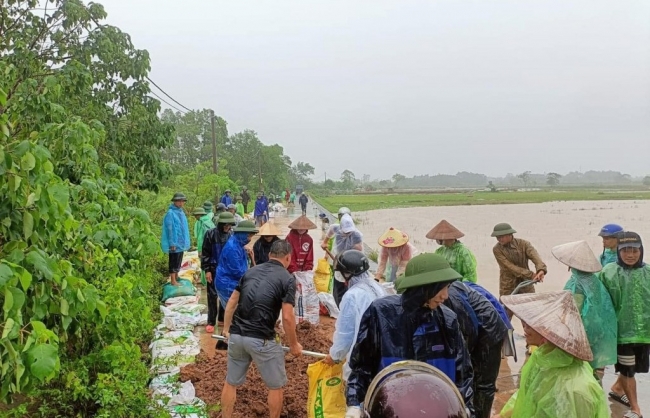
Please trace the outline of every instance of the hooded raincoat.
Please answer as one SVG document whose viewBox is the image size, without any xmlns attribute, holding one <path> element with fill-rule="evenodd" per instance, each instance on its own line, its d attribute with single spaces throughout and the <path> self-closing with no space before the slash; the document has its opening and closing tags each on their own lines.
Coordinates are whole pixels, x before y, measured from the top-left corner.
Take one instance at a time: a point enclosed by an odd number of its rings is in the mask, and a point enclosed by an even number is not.
<svg viewBox="0 0 650 418">
<path fill-rule="evenodd" d="M 190 248 L 190 243 L 189 226 L 187 218 L 183 209 L 176 206 L 172 203 L 169 208 L 164 218 L 162 232 L 161 246 L 164 253 L 178 253 L 186 251 Z M 171 247 L 176 247 L 172 252 Z"/>
<path fill-rule="evenodd" d="M 253 249 L 255 264 L 258 265 L 263 263 L 268 262 L 271 245 L 280 239 L 276 236 L 274 236 L 271 242 L 265 241 L 264 237 L 260 237 L 254 244 Z"/>
<path fill-rule="evenodd" d="M 379 276 L 385 275 L 385 280 L 389 282 L 393 282 L 404 273 L 407 264 L 409 260 L 418 254 L 417 248 L 410 243 L 407 243 L 401 246 L 392 248 L 382 247 L 378 267 L 376 273 Z"/>
<path fill-rule="evenodd" d="M 618 259 L 618 257 L 617 252 L 606 247 L 600 257 L 600 262 L 603 267 L 611 263 L 616 263 Z"/>
<path fill-rule="evenodd" d="M 475 257 L 472 252 L 459 241 L 456 241 L 451 247 L 443 246 L 439 247 L 434 253 L 444 257 L 453 269 L 463 276 L 463 281 L 467 281 L 475 283 L 477 282 L 477 262 Z"/>
<path fill-rule="evenodd" d="M 248 232 L 235 232 L 224 246 L 220 256 L 216 274 L 215 286 L 222 306 L 227 306 L 228 301 L 239 282 L 241 278 L 248 268 L 247 254 L 244 248 L 248 241 Z"/>
<path fill-rule="evenodd" d="M 355 344 L 362 316 L 370 304 L 376 299 L 386 295 L 384 290 L 371 276 L 369 272 L 364 272 L 363 274 L 354 277 L 349 281 L 348 290 L 342 298 L 340 306 L 340 313 L 337 319 L 333 339 L 333 343 L 329 353 L 331 357 L 334 361 L 341 361 L 346 360 L 343 370 L 343 380 L 347 381 L 350 373 L 349 360 L 354 344 Z"/>
<path fill-rule="evenodd" d="M 206 214 L 200 218 L 195 222 L 194 229 L 194 234 L 196 239 L 197 245 L 197 249 L 200 256 L 202 254 L 202 250 L 205 233 L 209 230 L 215 227 L 214 223 L 212 221 L 212 214 Z M 201 274 L 201 281 L 204 286 L 206 283 L 205 277 L 205 273 L 202 269 Z"/>
<path fill-rule="evenodd" d="M 596 274 L 583 272 L 571 268 L 572 276 L 563 288 L 572 292 L 582 319 L 594 358 L 589 364 L 595 369 L 615 364 L 617 360 L 617 324 L 616 313 L 609 294 Z"/>
<path fill-rule="evenodd" d="M 240 202 L 238 201 L 235 206 L 236 208 L 236 215 L 237 213 L 240 217 L 244 218 L 245 214 L 245 210 L 244 205 Z"/>
<path fill-rule="evenodd" d="M 441 370 L 456 384 L 468 408 L 473 412 L 473 375 L 470 357 L 459 329 L 455 313 L 445 306 L 440 306 L 433 310 L 423 307 L 427 297 L 425 292 L 414 289 L 414 292 L 406 292 L 402 295 L 394 295 L 381 298 L 372 302 L 362 317 L 356 342 L 349 361 L 351 371 L 348 380 L 346 399 L 348 406 L 358 406 L 363 402 L 372 379 L 384 368 L 395 362 L 408 359 L 425 362 Z"/>
<path fill-rule="evenodd" d="M 639 343 L 646 344 L 650 343 L 650 267 L 644 263 L 634 268 L 622 267 L 623 262 L 619 259 L 619 262 L 606 265 L 600 273 L 600 278 L 611 297 L 614 308 L 616 312 L 618 324 L 618 344 L 628 344 Z"/>
<path fill-rule="evenodd" d="M 588 363 L 572 356 L 559 348 L 547 343 L 535 350 L 523 367 L 520 382 L 520 388 L 510 399 L 503 408 L 500 414 L 501 418 L 526 418 L 530 417 L 541 418 L 609 418 L 610 414 L 604 394 L 597 380 L 593 378 L 592 370 Z"/>
</svg>

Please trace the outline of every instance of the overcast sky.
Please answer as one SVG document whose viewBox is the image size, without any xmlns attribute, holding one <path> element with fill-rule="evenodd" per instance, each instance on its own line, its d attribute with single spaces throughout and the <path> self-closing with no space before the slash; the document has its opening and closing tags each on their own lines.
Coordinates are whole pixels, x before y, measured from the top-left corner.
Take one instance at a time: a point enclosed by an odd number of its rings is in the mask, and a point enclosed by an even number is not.
<svg viewBox="0 0 650 418">
<path fill-rule="evenodd" d="M 406 175 L 448 173 L 467 171 L 496 175 L 526 171 L 540 172 L 613 169 L 636 175 L 650 174 L 650 0 L 581 0 L 371 1 L 329 0 L 325 1 L 167 0 L 98 0 L 108 10 L 108 22 L 131 34 L 136 47 L 149 50 L 152 60 L 151 78 L 181 103 L 191 108 L 211 108 L 227 120 L 230 133 L 253 128 L 264 143 L 279 143 L 294 162 L 306 160 L 317 168 L 316 178 L 338 178 L 344 169 L 350 169 L 359 177 L 387 178 L 398 172 Z"/>
</svg>

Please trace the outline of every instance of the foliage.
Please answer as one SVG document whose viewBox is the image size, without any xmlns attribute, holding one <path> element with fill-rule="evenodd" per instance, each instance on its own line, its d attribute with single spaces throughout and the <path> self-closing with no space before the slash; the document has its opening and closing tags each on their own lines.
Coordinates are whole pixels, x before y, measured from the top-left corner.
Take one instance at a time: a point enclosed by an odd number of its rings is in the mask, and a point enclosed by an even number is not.
<svg viewBox="0 0 650 418">
<path fill-rule="evenodd" d="M 645 176 L 642 182 L 644 186 L 650 186 L 650 176 Z"/>
<path fill-rule="evenodd" d="M 547 174 L 547 185 L 552 186 L 556 186 L 560 184 L 560 180 L 562 176 L 560 174 L 552 172 Z"/>
<path fill-rule="evenodd" d="M 517 176 L 523 183 L 527 188 L 531 181 L 531 171 L 526 171 L 517 175 Z"/>
<path fill-rule="evenodd" d="M 106 14 L 99 4 L 84 5 L 78 0 L 48 2 L 45 12 L 32 10 L 41 3 L 34 0 L 20 2 L 9 0 L 0 9 L 0 188 L 3 198 L 0 202 L 0 299 L 2 306 L 0 357 L 2 362 L 0 395 L 5 401 L 17 394 L 39 395 L 39 416 L 151 416 L 146 393 L 147 371 L 140 347 L 148 341 L 161 277 L 156 270 L 160 245 L 147 211 L 134 206 L 137 188 L 157 189 L 169 171 L 163 162 L 159 151 L 171 141 L 171 126 L 158 120 L 159 102 L 148 97 L 148 53 L 134 48 L 129 37 L 118 29 L 98 23 Z"/>
<path fill-rule="evenodd" d="M 404 175 L 397 173 L 392 176 L 393 183 L 394 182 L 396 187 L 397 187 L 399 183 L 405 180 L 406 178 Z"/>
</svg>

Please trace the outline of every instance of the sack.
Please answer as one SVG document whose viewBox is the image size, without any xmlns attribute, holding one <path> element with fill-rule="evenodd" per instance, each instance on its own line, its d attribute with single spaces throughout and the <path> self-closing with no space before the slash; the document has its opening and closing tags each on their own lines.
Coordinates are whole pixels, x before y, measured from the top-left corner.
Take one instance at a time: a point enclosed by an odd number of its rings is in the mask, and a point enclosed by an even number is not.
<svg viewBox="0 0 650 418">
<path fill-rule="evenodd" d="M 347 409 L 342 378 L 343 367 L 343 363 L 336 364 L 332 366 L 327 365 L 322 360 L 309 365 L 307 371 L 309 382 L 309 392 L 307 408 L 309 418 L 342 418 L 345 414 Z"/>
<path fill-rule="evenodd" d="M 330 266 L 327 259 L 323 258 L 318 260 L 317 267 L 314 274 L 314 282 L 316 287 L 316 291 L 319 293 L 323 292 L 327 293 L 331 293 L 331 271 Z"/>
<path fill-rule="evenodd" d="M 321 312 L 325 310 L 324 315 L 328 315 L 334 318 L 338 318 L 340 311 L 336 304 L 333 296 L 329 293 L 319 292 L 318 296 L 321 306 Z"/>
<path fill-rule="evenodd" d="M 314 273 L 310 271 L 305 272 L 295 272 L 294 276 L 296 280 L 296 292 L 294 312 L 296 319 L 296 323 L 307 321 L 315 325 L 319 324 L 320 311 L 320 305 L 318 295 L 314 283 Z"/>
<path fill-rule="evenodd" d="M 168 299 L 173 297 L 186 296 L 190 296 L 195 295 L 196 291 L 191 281 L 183 279 L 178 278 L 178 286 L 174 286 L 170 283 L 166 283 L 163 287 L 162 302 L 164 302 Z"/>
</svg>

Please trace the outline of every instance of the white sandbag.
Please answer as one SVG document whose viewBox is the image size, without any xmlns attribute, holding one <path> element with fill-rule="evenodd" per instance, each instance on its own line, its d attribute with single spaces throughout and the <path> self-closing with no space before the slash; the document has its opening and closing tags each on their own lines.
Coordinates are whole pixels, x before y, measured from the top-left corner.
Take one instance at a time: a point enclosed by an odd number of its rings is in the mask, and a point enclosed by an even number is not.
<svg viewBox="0 0 650 418">
<path fill-rule="evenodd" d="M 394 282 L 383 282 L 385 283 L 381 283 L 381 285 L 384 289 L 387 295 L 396 295 L 397 293 L 396 291 Z"/>
<path fill-rule="evenodd" d="M 191 404 L 181 405 L 168 406 L 167 409 L 170 412 L 171 418 L 207 418 L 206 405 L 202 400 L 198 398 L 194 398 Z"/>
<path fill-rule="evenodd" d="M 338 318 L 340 313 L 339 309 L 336 304 L 334 298 L 331 293 L 319 292 L 318 296 L 320 303 L 325 307 L 328 312 L 329 316 L 333 318 Z"/>
<path fill-rule="evenodd" d="M 195 326 L 193 323 L 189 323 L 184 321 L 179 317 L 169 317 L 167 316 L 163 318 L 163 324 L 164 329 L 172 331 L 175 330 L 193 330 Z"/>
<path fill-rule="evenodd" d="M 180 313 L 178 314 L 185 315 L 196 316 L 206 311 L 208 306 L 201 304 L 194 304 L 187 304 L 175 306 L 170 306 L 169 309 L 173 312 Z"/>
<path fill-rule="evenodd" d="M 191 405 L 194 400 L 195 396 L 195 389 L 191 381 L 187 381 L 182 383 L 178 392 L 172 396 L 167 406 L 182 405 Z"/>
<path fill-rule="evenodd" d="M 185 305 L 190 304 L 194 304 L 198 303 L 199 297 L 200 296 L 197 291 L 197 294 L 193 296 L 182 296 L 170 298 L 165 301 L 165 305 L 169 307 Z"/>
<path fill-rule="evenodd" d="M 175 330 L 160 334 L 156 336 L 150 345 L 151 350 L 155 347 L 160 348 L 176 346 L 197 346 L 199 343 L 199 339 L 189 330 Z"/>
<path fill-rule="evenodd" d="M 296 319 L 296 323 L 307 321 L 315 325 L 319 324 L 320 310 L 320 303 L 313 279 L 314 274 L 313 271 L 308 271 L 304 272 L 295 272 L 294 276 L 296 280 L 296 292 L 294 312 Z"/>
<path fill-rule="evenodd" d="M 179 380 L 179 372 L 174 372 L 170 373 L 161 374 L 157 376 L 153 377 L 149 385 L 149 388 L 155 391 L 157 389 L 170 386 L 178 382 Z"/>
<path fill-rule="evenodd" d="M 175 368 L 184 366 L 193 363 L 195 360 L 195 356 L 200 353 L 200 346 L 195 346 L 152 347 L 152 366 L 151 368 L 154 373 L 160 374 L 172 372 Z"/>
</svg>

